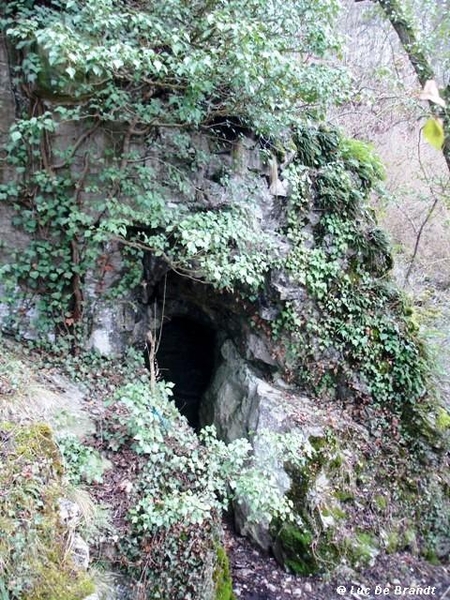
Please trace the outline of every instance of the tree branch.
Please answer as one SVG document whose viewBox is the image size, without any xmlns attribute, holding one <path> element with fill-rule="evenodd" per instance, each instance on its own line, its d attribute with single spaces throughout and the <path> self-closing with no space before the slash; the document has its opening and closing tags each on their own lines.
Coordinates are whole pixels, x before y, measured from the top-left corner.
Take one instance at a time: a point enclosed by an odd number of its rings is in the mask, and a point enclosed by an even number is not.
<svg viewBox="0 0 450 600">
<path fill-rule="evenodd" d="M 398 0 L 372 0 L 378 3 L 387 18 L 396 32 L 421 85 L 423 87 L 428 80 L 434 79 L 434 70 L 431 65 L 430 61 L 423 50 L 418 40 L 416 32 L 412 24 L 406 16 L 402 7 L 402 2 Z M 442 150 L 449 172 L 450 170 L 450 119 L 446 110 L 438 109 L 435 105 L 430 104 L 434 112 L 439 111 L 440 116 L 443 116 L 445 137 L 445 141 Z"/>
<path fill-rule="evenodd" d="M 420 47 L 418 42 L 416 33 L 412 25 L 405 16 L 401 4 L 398 0 L 377 0 L 377 1 L 396 32 L 403 47 L 408 56 L 408 58 L 412 65 L 422 87 L 425 85 L 426 81 L 434 78 L 434 71 L 428 59 Z"/>
</svg>

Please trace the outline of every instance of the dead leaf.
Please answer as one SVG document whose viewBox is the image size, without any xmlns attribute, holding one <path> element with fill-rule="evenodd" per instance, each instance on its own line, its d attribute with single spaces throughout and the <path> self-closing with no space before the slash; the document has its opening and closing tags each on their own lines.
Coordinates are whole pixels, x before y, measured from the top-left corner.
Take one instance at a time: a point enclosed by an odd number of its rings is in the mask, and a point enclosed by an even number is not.
<svg viewBox="0 0 450 600">
<path fill-rule="evenodd" d="M 446 107 L 446 103 L 440 96 L 438 87 L 435 80 L 428 80 L 425 84 L 422 91 L 419 96 L 420 100 L 426 100 L 438 105 L 444 108 Z"/>
</svg>

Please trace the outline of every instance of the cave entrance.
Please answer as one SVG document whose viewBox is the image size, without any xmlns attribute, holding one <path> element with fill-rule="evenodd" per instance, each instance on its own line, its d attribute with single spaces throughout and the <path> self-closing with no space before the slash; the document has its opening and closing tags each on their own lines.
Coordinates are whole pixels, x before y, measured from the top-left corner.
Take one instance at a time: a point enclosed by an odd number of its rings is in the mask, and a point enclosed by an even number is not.
<svg viewBox="0 0 450 600">
<path fill-rule="evenodd" d="M 160 344 L 156 356 L 160 374 L 163 379 L 174 383 L 174 397 L 175 403 L 181 414 L 185 416 L 192 427 L 198 431 L 199 427 L 199 411 L 202 398 L 210 383 L 213 375 L 215 363 L 216 335 L 214 329 L 201 322 L 185 316 L 173 316 L 169 322 L 164 324 Z"/>
</svg>

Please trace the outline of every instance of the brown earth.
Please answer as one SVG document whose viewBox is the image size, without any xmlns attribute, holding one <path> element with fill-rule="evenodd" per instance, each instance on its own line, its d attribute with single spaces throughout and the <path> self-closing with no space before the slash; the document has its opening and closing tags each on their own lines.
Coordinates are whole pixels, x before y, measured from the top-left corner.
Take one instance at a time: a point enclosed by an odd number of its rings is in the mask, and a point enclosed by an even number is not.
<svg viewBox="0 0 450 600">
<path fill-rule="evenodd" d="M 450 600 L 450 565 L 433 565 L 420 558 L 407 553 L 378 556 L 371 565 L 361 572 L 357 573 L 351 569 L 343 567 L 331 576 L 299 577 L 285 572 L 273 558 L 254 548 L 248 540 L 237 535 L 228 521 L 225 525 L 225 543 L 230 559 L 233 581 L 233 587 L 237 600 L 294 600 L 300 598 L 307 600 L 343 600 L 387 598 L 431 598 L 435 600 Z"/>
</svg>

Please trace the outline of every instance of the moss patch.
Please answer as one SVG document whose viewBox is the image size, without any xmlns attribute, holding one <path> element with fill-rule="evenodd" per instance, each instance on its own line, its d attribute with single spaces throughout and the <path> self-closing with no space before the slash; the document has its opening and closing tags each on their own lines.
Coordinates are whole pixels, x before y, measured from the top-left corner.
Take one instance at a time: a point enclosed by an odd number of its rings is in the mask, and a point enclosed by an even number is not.
<svg viewBox="0 0 450 600">
<path fill-rule="evenodd" d="M 358 531 L 353 534 L 351 539 L 347 540 L 343 545 L 346 551 L 347 558 L 353 566 L 360 567 L 367 564 L 379 554 L 379 550 L 378 545 L 373 534 L 368 532 Z"/>
<path fill-rule="evenodd" d="M 277 544 L 281 553 L 285 567 L 295 574 L 304 576 L 316 573 L 321 569 L 318 561 L 312 550 L 314 536 L 308 529 L 302 530 L 296 526 L 291 524 L 284 524 L 277 539 Z"/>
<path fill-rule="evenodd" d="M 53 440 L 51 429 L 45 424 L 18 425 L 10 422 L 2 422 L 0 426 L 0 460 L 3 466 L 0 476 L 0 528 L 4 534 L 0 540 L 0 561 L 5 579 L 5 593 L 10 600 L 20 599 L 33 600 L 80 600 L 94 590 L 94 585 L 87 575 L 76 570 L 67 553 L 65 533 L 59 521 L 58 500 L 62 494 L 61 484 L 62 466 L 58 449 Z"/>
<path fill-rule="evenodd" d="M 215 600 L 234 600 L 235 597 L 232 588 L 232 582 L 228 557 L 225 550 L 222 546 L 217 546 L 217 560 L 213 578 L 215 586 Z"/>
</svg>

